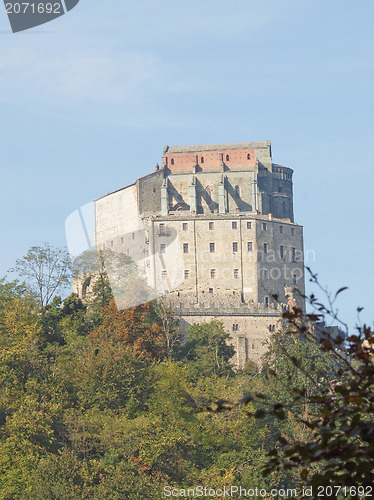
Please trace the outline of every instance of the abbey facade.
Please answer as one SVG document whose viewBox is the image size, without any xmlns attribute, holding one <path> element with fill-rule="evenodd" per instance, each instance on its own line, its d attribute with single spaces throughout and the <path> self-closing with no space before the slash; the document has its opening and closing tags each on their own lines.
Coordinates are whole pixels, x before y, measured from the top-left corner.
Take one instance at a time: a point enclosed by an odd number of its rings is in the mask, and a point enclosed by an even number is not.
<svg viewBox="0 0 374 500">
<path fill-rule="evenodd" d="M 236 365 L 242 368 L 250 358 L 257 362 L 266 350 L 266 340 L 276 328 L 281 315 L 295 300 L 303 307 L 304 281 L 303 228 L 294 222 L 293 207 L 292 169 L 272 162 L 270 141 L 259 142 L 172 147 L 164 147 L 161 167 L 157 164 L 154 172 L 136 180 L 134 184 L 107 195 L 95 201 L 95 236 L 97 248 L 108 249 L 131 256 L 151 288 L 157 291 L 156 295 L 165 297 L 175 310 L 183 326 L 219 318 L 230 333 L 236 350 Z"/>
</svg>

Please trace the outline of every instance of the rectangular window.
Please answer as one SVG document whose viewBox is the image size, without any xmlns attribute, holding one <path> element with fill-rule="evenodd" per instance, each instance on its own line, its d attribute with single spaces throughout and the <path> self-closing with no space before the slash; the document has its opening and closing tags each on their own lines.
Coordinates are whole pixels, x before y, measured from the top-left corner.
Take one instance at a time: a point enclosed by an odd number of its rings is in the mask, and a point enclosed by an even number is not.
<svg viewBox="0 0 374 500">
<path fill-rule="evenodd" d="M 209 245 L 210 251 L 211 253 L 215 252 L 215 243 L 210 243 Z"/>
<path fill-rule="evenodd" d="M 212 294 L 213 294 L 213 288 L 209 288 L 209 293 Z"/>
<path fill-rule="evenodd" d="M 238 250 L 238 242 L 233 242 L 232 246 L 233 250 L 233 252 L 237 252 Z"/>
<path fill-rule="evenodd" d="M 132 235 L 132 239 L 135 239 L 135 234 L 133 231 Z"/>
<path fill-rule="evenodd" d="M 284 260 L 284 247 L 282 246 L 280 246 L 280 259 L 283 260 Z"/>
<path fill-rule="evenodd" d="M 265 232 L 267 229 L 267 224 L 265 223 L 262 224 L 262 228 Z"/>
<path fill-rule="evenodd" d="M 165 225 L 164 223 L 160 223 L 159 226 L 159 234 L 161 235 L 165 235 L 166 231 L 165 230 Z M 133 232 L 133 236 L 134 238 L 134 234 Z"/>
<path fill-rule="evenodd" d="M 184 279 L 189 279 L 190 274 L 189 270 L 184 270 Z"/>
<path fill-rule="evenodd" d="M 183 246 L 183 253 L 188 253 L 189 251 L 188 243 L 184 243 Z"/>
<path fill-rule="evenodd" d="M 297 284 L 297 276 L 294 274 L 292 277 L 292 282 L 293 284 Z"/>
<path fill-rule="evenodd" d="M 269 297 L 265 297 L 265 307 L 269 307 Z"/>
<path fill-rule="evenodd" d="M 264 280 L 268 280 L 269 278 L 269 274 L 268 270 L 264 270 L 263 272 L 263 276 Z"/>
<path fill-rule="evenodd" d="M 252 226 L 251 222 L 247 222 L 247 229 L 251 229 Z"/>
<path fill-rule="evenodd" d="M 211 279 L 215 279 L 216 277 L 216 271 L 215 269 L 211 269 L 210 272 L 210 277 Z"/>
<path fill-rule="evenodd" d="M 237 222 L 232 222 L 232 229 L 237 229 L 237 226 L 238 228 Z"/>
<path fill-rule="evenodd" d="M 214 222 L 209 222 L 209 230 L 214 230 Z"/>
<path fill-rule="evenodd" d="M 283 226 L 279 226 L 279 230 L 280 234 L 283 234 Z"/>
<path fill-rule="evenodd" d="M 295 231 L 294 228 L 291 228 L 291 235 L 293 236 Z"/>
<path fill-rule="evenodd" d="M 122 236 L 121 238 L 121 244 L 125 243 L 124 242 L 124 238 Z"/>
<path fill-rule="evenodd" d="M 161 254 L 165 254 L 166 252 L 166 246 L 165 244 L 161 244 L 160 247 L 160 252 Z"/>
<path fill-rule="evenodd" d="M 251 242 L 247 242 L 247 251 L 249 251 L 249 252 L 253 250 L 253 243 Z"/>
<path fill-rule="evenodd" d="M 238 331 L 238 324 L 233 324 L 232 327 L 232 331 Z"/>
<path fill-rule="evenodd" d="M 167 272 L 168 271 L 164 270 L 161 272 L 161 276 L 162 280 L 166 280 L 167 276 Z"/>
<path fill-rule="evenodd" d="M 187 223 L 183 223 L 182 226 L 183 231 L 187 231 L 188 227 L 188 224 Z"/>
<path fill-rule="evenodd" d="M 291 257 L 292 262 L 296 262 L 296 249 L 293 247 L 292 246 Z"/>
<path fill-rule="evenodd" d="M 268 245 L 269 244 L 265 243 L 264 242 L 263 247 L 264 254 L 267 254 L 268 252 Z"/>
<path fill-rule="evenodd" d="M 234 269 L 233 272 L 233 277 L 236 279 L 240 278 L 239 277 L 239 269 Z"/>
</svg>

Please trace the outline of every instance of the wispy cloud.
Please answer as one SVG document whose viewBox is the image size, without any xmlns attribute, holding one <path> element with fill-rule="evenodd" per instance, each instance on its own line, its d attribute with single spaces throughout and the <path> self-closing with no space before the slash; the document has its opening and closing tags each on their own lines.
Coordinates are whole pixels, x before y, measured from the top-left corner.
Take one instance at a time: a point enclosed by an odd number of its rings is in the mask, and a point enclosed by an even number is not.
<svg viewBox="0 0 374 500">
<path fill-rule="evenodd" d="M 110 102 L 131 99 L 140 91 L 142 87 L 159 78 L 162 63 L 158 58 L 151 54 L 138 51 L 130 51 L 121 54 L 119 58 L 103 51 L 60 51 L 56 54 L 47 49 L 36 51 L 34 47 L 27 48 L 23 47 L 5 50 L 0 53 L 0 89 L 4 95 L 10 97 L 16 94 L 20 98 L 47 99 L 75 99 L 81 102 L 92 101 Z"/>
</svg>

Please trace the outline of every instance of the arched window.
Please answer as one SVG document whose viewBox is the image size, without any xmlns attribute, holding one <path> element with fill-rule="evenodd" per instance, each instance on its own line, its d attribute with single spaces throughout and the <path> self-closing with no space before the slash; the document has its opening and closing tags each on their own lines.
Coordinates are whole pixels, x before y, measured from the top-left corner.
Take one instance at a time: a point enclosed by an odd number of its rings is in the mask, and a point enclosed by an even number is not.
<svg viewBox="0 0 374 500">
<path fill-rule="evenodd" d="M 251 156 L 249 152 L 247 155 L 247 160 L 250 160 L 251 158 Z"/>
<path fill-rule="evenodd" d="M 228 153 L 226 156 L 226 161 L 229 161 L 230 159 Z"/>
<path fill-rule="evenodd" d="M 201 157 L 201 164 L 205 163 L 204 162 L 204 157 Z"/>
<path fill-rule="evenodd" d="M 240 196 L 240 189 L 239 185 L 236 185 L 235 187 L 236 195 L 239 196 Z"/>
<path fill-rule="evenodd" d="M 90 277 L 86 279 L 82 287 L 82 297 L 85 298 L 87 293 L 87 289 L 89 288 L 91 281 L 91 277 Z"/>
<path fill-rule="evenodd" d="M 171 165 L 174 165 L 174 159 L 171 159 Z"/>
</svg>

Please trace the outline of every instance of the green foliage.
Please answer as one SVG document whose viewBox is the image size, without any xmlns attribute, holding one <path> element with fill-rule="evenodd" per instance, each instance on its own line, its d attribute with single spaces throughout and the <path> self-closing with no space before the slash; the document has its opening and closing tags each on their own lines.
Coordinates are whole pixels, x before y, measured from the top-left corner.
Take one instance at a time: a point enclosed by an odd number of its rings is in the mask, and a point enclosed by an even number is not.
<svg viewBox="0 0 374 500">
<path fill-rule="evenodd" d="M 332 336 L 329 329 L 321 326 L 321 318 L 330 317 L 347 329 L 345 324 L 340 321 L 334 306 L 335 299 L 346 287 L 341 288 L 333 297 L 321 286 L 327 297 L 327 305 L 318 302 L 314 296 L 309 297 L 309 302 L 315 309 L 314 313 L 305 315 L 297 308 L 283 314 L 284 322 L 283 328 L 271 339 L 267 365 L 258 379 L 266 381 L 260 393 L 253 389 L 258 387 L 258 382 L 252 385 L 252 392 L 248 392 L 234 404 L 222 398 L 209 410 L 215 412 L 236 411 L 238 407 L 248 405 L 244 413 L 267 424 L 276 431 L 277 441 L 271 448 L 261 470 L 266 478 L 283 472 L 285 481 L 297 486 L 312 487 L 313 498 L 318 498 L 318 487 L 326 492 L 331 491 L 334 498 L 364 498 L 374 483 L 374 333 L 368 325 L 359 326 L 356 333 L 345 338 L 342 330 Z M 311 273 L 311 281 L 318 284 L 317 277 Z M 340 493 L 336 489 L 342 485 Z"/>
<path fill-rule="evenodd" d="M 219 488 L 240 484 L 244 488 L 258 487 L 267 489 L 303 485 L 348 481 L 347 473 L 365 485 L 364 477 L 371 479 L 373 421 L 371 331 L 364 328 L 354 349 L 344 357 L 329 347 L 333 345 L 304 328 L 297 311 L 286 315 L 290 326 L 273 337 L 266 366 L 248 365 L 245 370 L 235 372 L 230 363 L 234 350 L 220 321 L 190 326 L 185 344 L 179 326 L 167 304 L 151 302 L 119 311 L 104 271 L 103 282 L 97 281 L 97 296 L 84 303 L 73 293 L 63 300 L 56 296 L 41 309 L 38 300 L 31 296 L 23 284 L 0 282 L 0 498 L 9 499 L 148 499 L 159 498 L 166 484 L 182 489 L 201 484 Z M 365 337 L 369 347 L 363 349 L 360 343 Z"/>
<path fill-rule="evenodd" d="M 275 448 L 271 459 L 264 470 L 268 473 L 281 466 L 286 470 L 297 470 L 300 482 L 305 485 L 316 487 L 341 485 L 350 486 L 372 486 L 374 479 L 373 461 L 374 457 L 374 380 L 373 333 L 370 327 L 364 326 L 358 328 L 358 334 L 349 336 L 342 351 L 341 342 L 337 344 L 327 333 L 319 338 L 312 327 L 305 331 L 305 325 L 299 313 L 295 312 L 288 318 L 298 332 L 302 331 L 306 342 L 319 352 L 321 357 L 330 359 L 330 370 L 325 372 L 325 380 L 318 379 L 319 372 L 315 368 L 308 378 L 315 383 L 313 391 L 308 390 L 308 384 L 294 384 L 295 401 L 304 400 L 306 405 L 312 407 L 313 411 L 294 415 L 296 422 L 303 425 L 307 431 L 295 441 L 283 436 L 279 441 L 279 449 Z M 290 356 L 293 368 L 306 377 L 299 357 Z M 274 376 L 279 378 L 279 372 L 275 371 Z M 360 498 L 358 493 L 350 498 Z M 331 371 L 331 359 L 334 363 Z M 335 377 L 330 377 L 333 372 Z"/>
<path fill-rule="evenodd" d="M 188 328 L 187 335 L 187 341 L 184 347 L 185 358 L 189 361 L 189 366 L 192 373 L 197 375 L 201 374 L 208 375 L 216 374 L 221 375 L 226 375 L 231 373 L 232 369 L 230 364 L 230 360 L 234 354 L 234 348 L 228 344 L 231 336 L 224 330 L 223 323 L 217 320 L 213 320 L 209 323 L 203 323 L 196 325 L 192 325 Z"/>
</svg>

